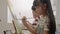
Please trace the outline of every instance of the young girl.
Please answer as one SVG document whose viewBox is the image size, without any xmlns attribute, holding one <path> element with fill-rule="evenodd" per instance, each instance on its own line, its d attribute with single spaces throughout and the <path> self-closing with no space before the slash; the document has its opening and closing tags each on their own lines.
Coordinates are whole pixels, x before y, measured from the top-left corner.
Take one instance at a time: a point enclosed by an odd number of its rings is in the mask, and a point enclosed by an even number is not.
<svg viewBox="0 0 60 34">
<path fill-rule="evenodd" d="M 34 0 L 33 7 L 32 5 L 33 15 L 34 17 L 37 22 L 38 25 L 35 29 L 34 26 L 28 23 L 27 23 L 25 15 L 22 19 L 23 24 L 28 28 L 28 30 L 33 34 L 55 34 L 56 26 L 54 17 L 51 5 L 50 0 Z M 41 26 L 42 25 L 44 26 Z M 42 29 L 41 30 L 41 28 L 42 28 Z"/>
</svg>

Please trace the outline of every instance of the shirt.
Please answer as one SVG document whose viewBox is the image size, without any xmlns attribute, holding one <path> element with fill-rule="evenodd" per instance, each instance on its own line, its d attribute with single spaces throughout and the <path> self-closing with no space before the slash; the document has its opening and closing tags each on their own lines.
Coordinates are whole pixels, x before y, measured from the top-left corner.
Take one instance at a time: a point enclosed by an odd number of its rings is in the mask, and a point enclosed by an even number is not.
<svg viewBox="0 0 60 34">
<path fill-rule="evenodd" d="M 49 31 L 49 27 L 48 29 L 49 25 L 49 23 L 50 21 L 48 16 L 45 16 L 41 15 L 39 20 L 38 23 L 39 23 L 37 29 L 37 33 L 39 34 L 43 34 L 43 32 L 44 30 Z"/>
</svg>

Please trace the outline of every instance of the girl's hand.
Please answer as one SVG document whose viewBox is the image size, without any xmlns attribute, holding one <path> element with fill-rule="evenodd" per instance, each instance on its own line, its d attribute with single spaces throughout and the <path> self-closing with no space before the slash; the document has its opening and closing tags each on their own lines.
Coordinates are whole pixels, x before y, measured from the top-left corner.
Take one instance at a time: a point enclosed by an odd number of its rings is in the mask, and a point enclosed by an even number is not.
<svg viewBox="0 0 60 34">
<path fill-rule="evenodd" d="M 26 22 L 26 17 L 24 15 L 22 18 L 22 22 Z"/>
</svg>

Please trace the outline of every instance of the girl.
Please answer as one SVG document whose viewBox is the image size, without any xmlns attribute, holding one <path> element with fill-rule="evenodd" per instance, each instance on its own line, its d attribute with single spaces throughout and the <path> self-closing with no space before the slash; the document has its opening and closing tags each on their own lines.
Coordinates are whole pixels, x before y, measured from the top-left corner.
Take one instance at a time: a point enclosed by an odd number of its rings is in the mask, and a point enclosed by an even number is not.
<svg viewBox="0 0 60 34">
<path fill-rule="evenodd" d="M 39 21 L 36 23 L 39 23 L 37 27 L 35 29 L 34 26 L 30 25 L 32 24 L 27 23 L 25 15 L 22 19 L 23 24 L 28 28 L 28 29 L 32 34 L 55 34 L 56 27 L 55 20 L 52 9 L 51 5 L 50 0 L 34 0 L 32 8 L 33 12 L 33 15 L 35 19 L 35 20 Z M 40 30 L 41 26 L 41 23 L 43 23 L 43 27 L 42 25 L 43 29 L 42 30 L 44 31 L 41 33 L 41 28 Z M 37 20 L 36 18 L 37 16 Z"/>
</svg>

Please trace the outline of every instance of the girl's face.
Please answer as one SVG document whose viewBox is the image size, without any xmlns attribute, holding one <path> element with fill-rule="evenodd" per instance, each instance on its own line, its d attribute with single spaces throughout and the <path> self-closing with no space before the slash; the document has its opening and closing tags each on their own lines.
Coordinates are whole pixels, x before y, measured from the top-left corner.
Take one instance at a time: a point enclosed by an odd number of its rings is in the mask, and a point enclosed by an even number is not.
<svg viewBox="0 0 60 34">
<path fill-rule="evenodd" d="M 36 10 L 34 11 L 33 12 L 33 17 L 35 18 L 40 16 L 44 11 L 45 9 L 46 11 L 46 4 L 42 5 L 44 4 L 39 4 L 41 5 L 36 6 Z"/>
<path fill-rule="evenodd" d="M 35 18 L 40 16 L 42 9 L 40 6 L 37 6 L 35 11 L 33 11 L 33 17 Z"/>
</svg>

